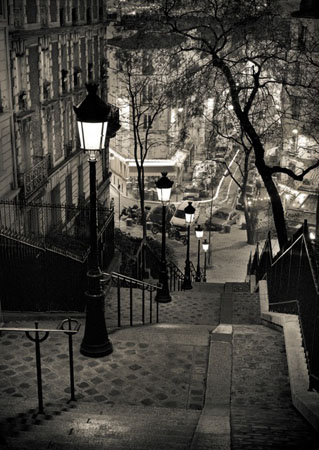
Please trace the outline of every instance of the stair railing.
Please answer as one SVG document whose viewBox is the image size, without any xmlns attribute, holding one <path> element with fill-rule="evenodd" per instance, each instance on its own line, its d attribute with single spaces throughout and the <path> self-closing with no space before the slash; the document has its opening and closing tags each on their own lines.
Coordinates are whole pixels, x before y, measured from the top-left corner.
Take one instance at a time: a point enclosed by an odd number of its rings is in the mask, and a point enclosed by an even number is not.
<svg viewBox="0 0 319 450">
<path fill-rule="evenodd" d="M 307 362 L 309 377 L 309 388 L 319 391 L 319 290 L 315 250 L 310 238 L 306 220 L 303 226 L 298 230 L 284 248 L 273 257 L 271 249 L 271 240 L 268 241 L 260 258 L 257 252 L 257 263 L 255 273 L 259 274 L 258 279 L 265 278 L 267 282 L 270 311 L 298 315 L 301 328 L 302 339 Z"/>
<path fill-rule="evenodd" d="M 29 340 L 35 343 L 36 365 L 37 382 L 38 400 L 38 414 L 44 414 L 43 397 L 42 380 L 41 359 L 40 344 L 46 340 L 50 333 L 64 333 L 68 335 L 69 339 L 69 354 L 70 376 L 70 382 L 71 396 L 70 401 L 75 401 L 74 375 L 73 358 L 73 348 L 72 337 L 79 331 L 81 324 L 80 325 L 76 319 L 69 319 L 62 320 L 56 329 L 39 328 L 37 320 L 35 323 L 35 328 L 14 328 L 6 327 L 0 328 L 0 334 L 3 332 L 24 332 Z M 68 330 L 64 329 L 64 324 L 68 322 Z M 72 329 L 72 322 L 74 326 Z"/>
<path fill-rule="evenodd" d="M 196 277 L 196 269 L 192 261 L 190 261 L 190 263 L 191 277 L 192 281 L 194 281 Z"/>
<path fill-rule="evenodd" d="M 180 270 L 176 264 L 172 262 L 168 262 L 167 265 L 169 280 L 170 291 L 181 291 L 182 289 L 184 278 L 184 273 Z"/>
<path fill-rule="evenodd" d="M 161 263 L 160 259 L 151 247 L 147 241 L 146 242 L 142 241 L 140 246 L 137 252 L 136 258 L 137 266 L 137 272 L 142 280 L 142 258 L 143 252 L 145 259 L 145 266 L 146 270 L 150 270 L 152 275 L 152 269 L 153 268 L 149 267 L 150 262 L 158 268 L 160 268 Z M 178 291 L 182 290 L 182 286 L 184 278 L 184 273 L 180 270 L 176 264 L 171 261 L 167 261 L 167 264 L 166 264 L 168 272 L 170 289 L 171 291 L 175 291 L 177 286 Z M 148 253 L 151 257 L 151 261 L 148 260 Z M 144 245 L 144 252 L 141 251 Z"/>
<path fill-rule="evenodd" d="M 103 277 L 102 284 L 106 284 L 111 280 L 113 284 L 117 287 L 117 325 L 119 329 L 121 326 L 121 310 L 122 304 L 121 291 L 121 287 L 129 287 L 129 304 L 130 326 L 134 326 L 133 315 L 134 310 L 133 293 L 133 289 L 135 288 L 141 289 L 142 293 L 142 309 L 141 313 L 142 319 L 142 324 L 144 325 L 146 321 L 145 314 L 145 303 L 146 301 L 145 296 L 146 292 L 149 292 L 149 322 L 147 323 L 153 324 L 153 306 L 154 301 L 153 296 L 153 292 L 159 289 L 162 289 L 162 284 L 153 284 L 142 281 L 116 272 L 109 273 L 103 272 Z M 156 305 L 155 307 L 156 311 L 156 323 L 159 323 L 159 303 L 155 301 Z"/>
</svg>

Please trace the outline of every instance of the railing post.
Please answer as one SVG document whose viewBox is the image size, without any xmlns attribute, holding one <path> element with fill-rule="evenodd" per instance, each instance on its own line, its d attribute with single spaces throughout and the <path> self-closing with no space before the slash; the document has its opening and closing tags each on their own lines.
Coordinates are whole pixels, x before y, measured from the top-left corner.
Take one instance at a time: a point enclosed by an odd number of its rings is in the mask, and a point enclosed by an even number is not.
<svg viewBox="0 0 319 450">
<path fill-rule="evenodd" d="M 132 283 L 130 280 L 130 326 L 133 326 L 133 296 L 132 287 Z"/>
<path fill-rule="evenodd" d="M 150 289 L 150 323 L 152 323 L 152 289 Z"/>
<path fill-rule="evenodd" d="M 145 286 L 143 283 L 142 288 L 142 322 L 144 326 L 145 320 Z"/>
<path fill-rule="evenodd" d="M 40 345 L 39 332 L 35 332 L 35 338 L 36 358 L 37 377 L 38 389 L 38 395 L 39 413 L 42 414 L 44 413 L 43 402 L 42 380 L 41 366 L 41 362 Z M 38 328 L 38 322 L 35 322 L 35 328 Z"/>
<path fill-rule="evenodd" d="M 70 401 L 76 401 L 75 394 L 74 372 L 73 351 L 73 333 L 69 333 L 65 333 L 68 334 L 69 354 L 69 358 L 70 380 L 70 386 L 71 394 Z M 77 320 L 69 318 L 64 320 L 58 325 L 57 329 L 64 330 L 64 325 L 67 321 L 68 323 L 68 327 L 69 331 L 72 331 L 72 322 L 75 322 L 75 330 L 78 331 L 80 327 L 80 325 Z"/>
<path fill-rule="evenodd" d="M 117 278 L 117 304 L 118 322 L 118 328 L 122 327 L 121 326 L 121 299 L 120 284 L 120 280 L 118 276 Z"/>
<path fill-rule="evenodd" d="M 70 400 L 72 401 L 76 401 L 75 396 L 74 375 L 73 356 L 73 351 L 72 334 L 70 333 L 68 334 L 69 346 L 69 356 L 70 376 L 70 382 L 71 396 Z M 71 319 L 69 317 L 68 321 L 69 329 L 71 332 Z"/>
<path fill-rule="evenodd" d="M 44 337 L 40 339 L 38 331 L 35 331 L 35 338 L 34 338 L 30 335 L 28 331 L 25 331 L 26 335 L 31 341 L 35 342 L 36 360 L 37 381 L 38 391 L 38 399 L 39 413 L 42 414 L 44 413 L 43 402 L 42 380 L 41 365 L 40 343 L 40 342 L 44 341 L 48 336 L 50 334 L 46 331 Z M 35 324 L 35 328 L 38 329 L 38 323 L 36 320 Z"/>
<path fill-rule="evenodd" d="M 159 323 L 159 302 L 156 302 L 156 323 Z"/>
</svg>

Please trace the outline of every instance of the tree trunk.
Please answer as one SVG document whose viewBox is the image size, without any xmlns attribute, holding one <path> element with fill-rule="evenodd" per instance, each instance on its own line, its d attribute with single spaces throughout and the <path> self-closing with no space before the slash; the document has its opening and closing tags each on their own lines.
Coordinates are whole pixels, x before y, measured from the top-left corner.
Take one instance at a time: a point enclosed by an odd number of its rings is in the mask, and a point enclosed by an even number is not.
<svg viewBox="0 0 319 450">
<path fill-rule="evenodd" d="M 271 176 L 272 175 L 265 174 L 263 170 L 258 170 L 263 180 L 266 189 L 269 195 L 271 202 L 274 222 L 277 234 L 278 244 L 279 242 L 280 249 L 283 249 L 287 242 L 288 238 L 285 220 L 284 214 L 284 210 L 282 204 L 281 199 L 276 186 Z"/>
<path fill-rule="evenodd" d="M 319 248 L 319 187 L 317 190 L 317 197 L 316 214 L 316 231 L 315 229 L 316 235 L 316 240 L 317 248 Z"/>
</svg>

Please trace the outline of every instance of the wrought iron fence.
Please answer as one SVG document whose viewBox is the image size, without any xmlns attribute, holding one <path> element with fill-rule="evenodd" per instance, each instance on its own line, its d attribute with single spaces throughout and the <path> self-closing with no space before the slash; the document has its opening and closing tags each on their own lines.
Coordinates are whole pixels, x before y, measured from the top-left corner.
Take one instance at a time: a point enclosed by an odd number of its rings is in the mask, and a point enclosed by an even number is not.
<svg viewBox="0 0 319 450">
<path fill-rule="evenodd" d="M 87 287 L 87 261 L 90 250 L 89 239 L 89 219 L 90 209 L 83 207 L 70 207 L 63 205 L 25 204 L 1 201 L 0 206 L 0 282 L 2 309 L 12 311 L 83 311 L 85 303 L 84 293 Z M 97 211 L 98 218 L 98 251 L 100 267 L 106 271 L 114 253 L 114 212 L 100 207 Z M 25 208 L 31 210 L 31 215 L 34 219 L 32 233 L 28 227 Z M 60 214 L 63 219 L 52 227 L 52 214 Z"/>
<path fill-rule="evenodd" d="M 285 248 L 274 256 L 272 254 L 270 235 L 266 242 L 262 253 L 259 258 L 256 248 L 255 256 L 256 266 L 254 270 L 254 263 L 250 263 L 250 274 L 255 273 L 257 281 L 263 278 L 267 280 L 270 310 L 283 313 L 298 314 L 299 318 L 310 380 L 310 388 L 319 391 L 319 299 L 318 276 L 318 268 L 316 261 L 315 247 L 310 239 L 306 220 L 304 224 L 294 235 Z"/>
<path fill-rule="evenodd" d="M 89 250 L 90 240 L 90 208 L 86 205 L 77 205 L 34 203 L 7 201 L 0 201 L 0 230 L 3 234 L 47 248 L 62 249 L 69 252 L 82 260 L 86 258 Z M 99 238 L 110 225 L 113 220 L 114 211 L 99 205 L 97 207 L 97 219 Z"/>
</svg>

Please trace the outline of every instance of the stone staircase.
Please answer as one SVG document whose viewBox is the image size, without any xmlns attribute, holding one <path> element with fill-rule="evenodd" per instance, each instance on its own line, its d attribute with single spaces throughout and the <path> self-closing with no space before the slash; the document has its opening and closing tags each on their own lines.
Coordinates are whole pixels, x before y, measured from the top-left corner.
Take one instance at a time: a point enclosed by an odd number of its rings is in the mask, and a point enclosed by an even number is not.
<svg viewBox="0 0 319 450">
<path fill-rule="evenodd" d="M 114 350 L 112 356 L 94 360 L 78 355 L 75 360 L 76 402 L 66 402 L 66 392 L 62 394 L 64 400 L 53 395 L 68 376 L 67 367 L 62 366 L 56 375 L 51 366 L 45 364 L 47 357 L 43 350 L 43 362 L 45 377 L 52 376 L 50 382 L 52 389 L 45 391 L 44 414 L 36 414 L 36 392 L 27 400 L 15 399 L 9 396 L 6 402 L 0 401 L 0 429 L 5 440 L 0 441 L 0 449 L 20 450 L 25 449 L 68 449 L 157 450 L 190 449 L 204 403 L 209 345 L 209 333 L 219 322 L 221 294 L 223 290 L 223 284 L 197 283 L 191 291 L 173 292 L 171 303 L 159 305 L 160 324 L 141 326 L 141 291 L 134 289 L 134 327 L 129 327 L 129 289 L 121 289 L 122 317 L 123 328 L 117 330 L 117 288 L 110 289 L 106 301 L 106 320 Z M 57 359 L 67 352 L 67 348 L 60 348 Z M 74 340 L 74 347 L 78 346 L 82 330 Z M 17 356 L 17 362 L 28 349 L 24 348 Z M 146 301 L 145 316 L 150 313 Z M 58 343 L 52 342 L 53 351 Z M 18 344 L 13 350 L 18 352 Z"/>
<path fill-rule="evenodd" d="M 315 449 L 319 437 L 296 411 L 291 404 L 285 351 L 282 333 L 260 325 L 258 294 L 251 294 L 244 283 L 195 283 L 192 290 L 172 293 L 172 302 L 159 305 L 159 324 L 140 326 L 141 292 L 134 290 L 134 327 L 129 327 L 129 289 L 123 296 L 123 328 L 117 330 L 116 289 L 107 295 L 106 314 L 109 335 L 114 347 L 113 354 L 96 360 L 75 354 L 77 402 L 66 402 L 66 389 L 63 394 L 64 399 L 54 394 L 68 377 L 67 366 L 60 365 L 56 374 L 49 364 L 44 366 L 52 387 L 45 392 L 45 414 L 36 414 L 36 395 L 30 391 L 29 398 L 15 398 L 13 393 L 0 396 L 0 450 L 15 450 L 107 450 L 205 450 L 213 448 L 217 450 L 295 449 Z M 14 353 L 13 368 L 31 350 L 18 342 L 11 350 L 8 339 L 8 352 L 4 356 Z M 51 347 L 42 357 L 60 360 L 67 350 L 52 339 Z M 18 390 L 25 381 L 13 372 L 10 379 L 11 392 L 16 381 Z M 74 347 L 78 348 L 83 332 L 83 328 L 74 340 Z"/>
</svg>

